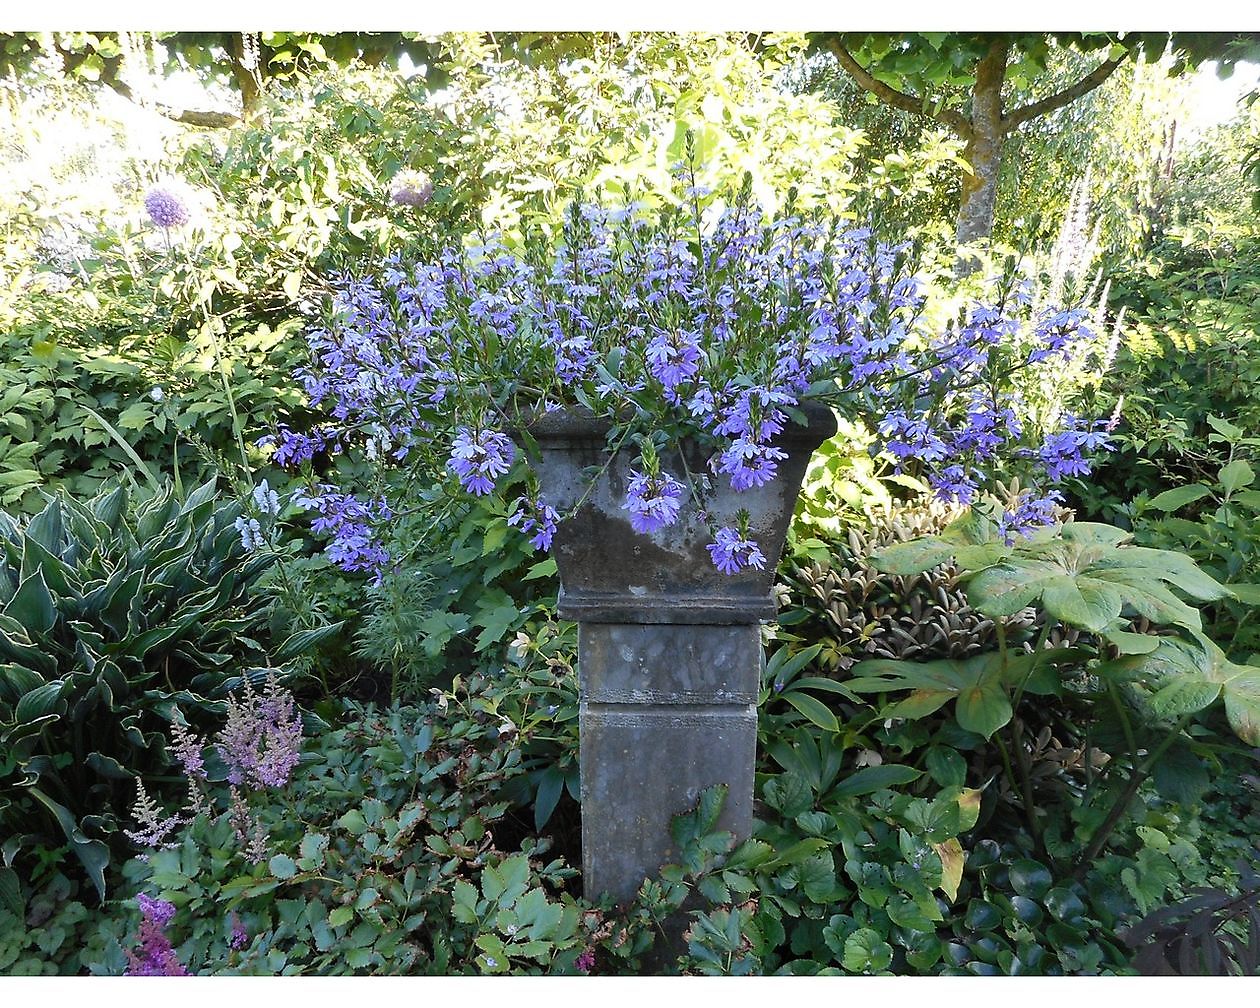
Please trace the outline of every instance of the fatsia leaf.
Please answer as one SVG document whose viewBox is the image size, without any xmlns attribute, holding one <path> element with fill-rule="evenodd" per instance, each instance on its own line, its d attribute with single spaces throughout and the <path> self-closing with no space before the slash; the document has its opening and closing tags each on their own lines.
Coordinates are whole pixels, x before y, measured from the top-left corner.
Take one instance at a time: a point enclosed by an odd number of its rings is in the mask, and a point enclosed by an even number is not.
<svg viewBox="0 0 1260 1008">
<path fill-rule="evenodd" d="M 954 555 L 955 547 L 942 539 L 935 537 L 927 537 L 907 542 L 894 544 L 876 552 L 870 559 L 876 569 L 884 573 L 903 576 L 918 574 L 949 561 Z"/>
<path fill-rule="evenodd" d="M 1101 631 L 1111 626 L 1120 614 L 1124 602 L 1119 592 L 1104 582 L 1081 577 L 1063 575 L 1050 579 L 1045 583 L 1042 594 L 1042 602 L 1047 612 L 1064 623 L 1082 629 Z"/>
</svg>

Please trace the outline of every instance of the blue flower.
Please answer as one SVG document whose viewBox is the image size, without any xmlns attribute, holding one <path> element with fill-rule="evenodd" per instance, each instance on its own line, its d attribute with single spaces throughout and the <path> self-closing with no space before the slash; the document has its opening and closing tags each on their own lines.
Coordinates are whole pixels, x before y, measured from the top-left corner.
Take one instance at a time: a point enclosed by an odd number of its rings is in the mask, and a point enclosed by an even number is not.
<svg viewBox="0 0 1260 1008">
<path fill-rule="evenodd" d="M 721 573 L 732 575 L 750 567 L 764 570 L 766 559 L 756 543 L 743 537 L 737 529 L 730 527 L 721 527 L 715 535 L 715 541 L 707 546 L 714 564 Z"/>
<path fill-rule="evenodd" d="M 632 471 L 623 508 L 630 512 L 631 527 L 638 533 L 652 533 L 675 523 L 687 494 L 686 486 L 664 472 L 654 476 Z"/>
<path fill-rule="evenodd" d="M 510 438 L 503 434 L 485 429 L 473 431 L 466 427 L 460 427 L 454 442 L 447 466 L 457 477 L 463 487 L 477 496 L 483 496 L 492 492 L 496 479 L 509 471 L 515 456 L 515 447 Z"/>
</svg>

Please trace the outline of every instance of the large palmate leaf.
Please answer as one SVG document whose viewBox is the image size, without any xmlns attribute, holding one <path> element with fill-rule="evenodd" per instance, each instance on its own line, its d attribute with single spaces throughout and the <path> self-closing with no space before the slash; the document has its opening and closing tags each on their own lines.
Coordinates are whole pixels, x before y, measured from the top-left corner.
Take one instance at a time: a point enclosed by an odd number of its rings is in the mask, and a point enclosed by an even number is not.
<svg viewBox="0 0 1260 1008">
<path fill-rule="evenodd" d="M 1223 699 L 1229 724 L 1240 739 L 1252 746 L 1260 746 L 1260 667 L 1231 663 L 1218 646 L 1202 634 L 1196 634 L 1193 640 L 1166 638 L 1161 641 L 1159 647 L 1144 659 L 1143 669 L 1156 677 L 1156 690 L 1150 699 L 1151 708 L 1158 716 L 1173 718 L 1207 708 L 1219 698 Z"/>
<path fill-rule="evenodd" d="M 1127 617 L 1140 616 L 1160 625 L 1177 625 L 1196 630 L 1201 626 L 1199 613 L 1186 599 L 1205 603 L 1228 596 L 1229 590 L 1209 576 L 1184 554 L 1128 545 L 1129 534 L 1111 526 L 1085 522 L 1067 523 L 1058 530 L 1045 530 L 1005 548 L 983 540 L 984 527 L 973 522 L 956 530 L 953 525 L 941 536 L 893 546 L 874 557 L 876 567 L 896 574 L 916 573 L 952 558 L 963 567 L 968 602 L 979 611 L 994 618 L 1006 618 L 1029 606 L 1040 606 L 1050 616 L 1069 626 L 1095 632 L 1124 631 Z"/>
<path fill-rule="evenodd" d="M 1031 654 L 1012 655 L 1004 666 L 1001 653 L 986 653 L 962 660 L 949 659 L 923 663 L 883 659 L 861 662 L 852 669 L 856 678 L 845 683 L 855 693 L 882 693 L 909 690 L 909 695 L 884 710 L 887 717 L 915 719 L 933 713 L 951 701 L 955 702 L 955 716 L 960 726 L 987 738 L 1011 720 L 1010 690 L 1021 683 L 1030 694 L 1050 694 L 1058 688 L 1053 665 L 1079 654 L 1073 649 L 1044 650 L 1036 662 Z"/>
</svg>

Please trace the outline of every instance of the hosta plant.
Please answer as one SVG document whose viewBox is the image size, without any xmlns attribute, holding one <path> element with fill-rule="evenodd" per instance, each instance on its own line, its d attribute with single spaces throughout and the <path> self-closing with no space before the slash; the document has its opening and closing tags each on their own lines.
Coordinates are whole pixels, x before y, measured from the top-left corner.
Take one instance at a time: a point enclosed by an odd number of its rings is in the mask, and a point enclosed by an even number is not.
<svg viewBox="0 0 1260 1008">
<path fill-rule="evenodd" d="M 264 661 L 263 648 L 254 638 L 267 627 L 267 602 L 250 594 L 254 584 L 275 559 L 269 551 L 246 551 L 238 522 L 249 519 L 243 504 L 219 499 L 211 482 L 181 498 L 169 489 L 137 501 L 124 486 L 81 504 L 64 495 L 53 497 L 38 515 L 22 523 L 0 515 L 0 828 L 8 860 L 14 850 L 34 842 L 53 848 L 68 844 L 99 891 L 105 891 L 104 873 L 121 814 L 136 796 L 136 776 L 158 772 L 166 765 L 163 737 L 177 707 L 187 716 L 222 707 L 224 698 L 249 666 Z M 283 657 L 303 644 L 301 639 L 285 642 L 276 653 Z"/>
</svg>

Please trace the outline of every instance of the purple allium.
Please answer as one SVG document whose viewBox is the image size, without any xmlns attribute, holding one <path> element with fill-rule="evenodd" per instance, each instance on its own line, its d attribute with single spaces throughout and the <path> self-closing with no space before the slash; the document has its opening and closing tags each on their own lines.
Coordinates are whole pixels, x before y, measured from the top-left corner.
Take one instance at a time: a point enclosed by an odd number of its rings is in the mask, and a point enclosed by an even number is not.
<svg viewBox="0 0 1260 1008">
<path fill-rule="evenodd" d="M 152 223 L 158 227 L 168 229 L 188 224 L 191 219 L 191 215 L 185 201 L 171 188 L 159 185 L 151 188 L 144 198 L 144 206 Z"/>
<path fill-rule="evenodd" d="M 165 930 L 174 918 L 175 906 L 166 901 L 139 894 L 136 899 L 141 912 L 141 921 L 138 935 L 139 951 L 127 950 L 125 954 L 128 962 L 127 976 L 188 976 L 188 972 L 179 960 Z"/>
<path fill-rule="evenodd" d="M 715 566 L 724 574 L 733 575 L 748 567 L 764 569 L 766 560 L 758 545 L 753 541 L 745 539 L 737 529 L 728 526 L 719 529 L 715 536 L 715 541 L 707 546 Z"/>
<path fill-rule="evenodd" d="M 575 962 L 575 966 L 581 973 L 589 973 L 595 965 L 595 955 L 593 949 L 587 948 L 580 953 Z"/>
<path fill-rule="evenodd" d="M 686 486 L 666 473 L 653 476 L 631 471 L 626 502 L 621 506 L 630 513 L 631 526 L 637 533 L 652 533 L 675 523 L 687 494 Z"/>
<path fill-rule="evenodd" d="M 493 490 L 495 479 L 508 472 L 515 457 L 515 447 L 508 435 L 484 429 L 473 432 L 468 427 L 460 427 L 457 433 L 447 466 L 457 477 L 464 488 L 478 496 L 489 494 Z"/>
<path fill-rule="evenodd" d="M 514 512 L 508 520 L 510 526 L 519 527 L 522 533 L 530 537 L 529 542 L 536 549 L 546 551 L 550 549 L 559 519 L 558 513 L 540 497 L 533 499 L 522 497 L 514 501 Z"/>
<path fill-rule="evenodd" d="M 431 199 L 433 188 L 431 180 L 425 173 L 413 170 L 404 170 L 397 173 L 390 182 L 389 191 L 390 200 L 396 204 L 413 208 L 423 207 Z"/>
<path fill-rule="evenodd" d="M 241 696 L 229 694 L 227 721 L 218 736 L 218 747 L 229 770 L 228 779 L 233 784 L 246 784 L 255 788 L 283 787 L 299 760 L 302 741 L 302 722 L 291 693 L 281 688 L 273 673 L 263 694 L 255 693 L 247 676 L 244 681 Z"/>
</svg>

